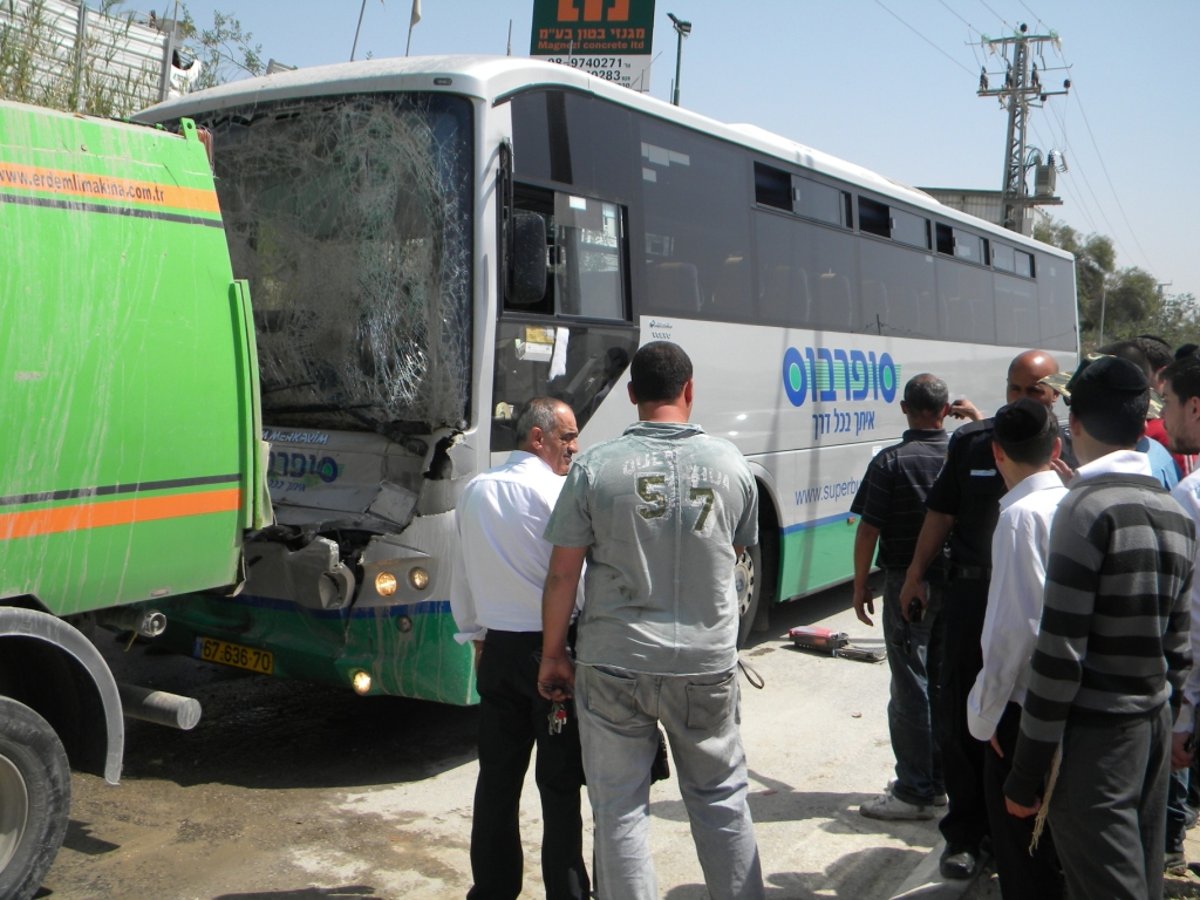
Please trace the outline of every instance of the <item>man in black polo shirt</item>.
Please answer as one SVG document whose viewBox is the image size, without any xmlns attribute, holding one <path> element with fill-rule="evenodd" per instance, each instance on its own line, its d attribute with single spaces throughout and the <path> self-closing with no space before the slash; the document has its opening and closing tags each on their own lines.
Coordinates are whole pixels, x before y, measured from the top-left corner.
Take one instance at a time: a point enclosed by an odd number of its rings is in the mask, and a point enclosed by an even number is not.
<svg viewBox="0 0 1200 900">
<path fill-rule="evenodd" d="M 896 763 L 896 777 L 886 794 L 860 805 L 860 814 L 871 818 L 893 820 L 934 818 L 934 804 L 945 801 L 939 755 L 935 747 L 932 711 L 936 708 L 937 662 L 940 652 L 936 596 L 920 622 L 907 622 L 900 611 L 900 593 L 925 513 L 925 499 L 945 460 L 948 437 L 941 425 L 949 409 L 946 383 L 932 374 L 920 374 L 906 384 L 901 408 L 909 425 L 900 442 L 879 452 L 871 461 L 850 510 L 860 516 L 854 547 L 854 608 L 860 621 L 873 626 L 874 598 L 868 577 L 877 543 L 879 553 L 875 561 L 884 574 L 882 619 L 891 676 L 890 698 L 887 709 L 889 730 Z M 936 560 L 932 568 L 943 569 Z"/>
<path fill-rule="evenodd" d="M 938 740 L 949 807 L 939 826 L 946 843 L 939 869 L 946 878 L 971 878 L 977 867 L 983 842 L 989 831 L 983 787 L 983 743 L 972 738 L 966 720 L 967 698 L 982 664 L 981 637 L 990 577 L 991 539 L 999 514 L 999 500 L 1006 490 L 992 453 L 993 420 L 987 419 L 961 426 L 951 437 L 946 463 L 927 498 L 927 510 L 900 596 L 901 610 L 907 615 L 911 601 L 927 605 L 926 572 L 949 539 L 950 573 L 943 594 L 941 614 L 944 639 L 939 688 Z M 1056 360 L 1044 351 L 1028 350 L 1014 358 L 1007 372 L 1006 403 L 1029 396 L 1052 408 L 1057 394 L 1040 380 L 1059 371 Z"/>
</svg>

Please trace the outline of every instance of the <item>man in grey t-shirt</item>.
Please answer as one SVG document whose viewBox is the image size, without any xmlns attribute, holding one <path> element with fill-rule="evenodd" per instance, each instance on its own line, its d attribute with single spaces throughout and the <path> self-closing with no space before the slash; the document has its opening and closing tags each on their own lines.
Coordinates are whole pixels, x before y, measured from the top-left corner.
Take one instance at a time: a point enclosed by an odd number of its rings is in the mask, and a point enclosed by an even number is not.
<svg viewBox="0 0 1200 900">
<path fill-rule="evenodd" d="M 658 745 L 658 722 L 666 729 L 709 894 L 714 898 L 762 898 L 761 867 L 747 801 L 748 781 L 739 731 L 736 671 L 737 604 L 732 570 L 743 547 L 757 542 L 757 492 L 752 474 L 737 447 L 688 423 L 693 395 L 692 364 L 681 347 L 658 340 L 642 347 L 632 360 L 629 393 L 641 420 L 617 439 L 598 445 L 576 459 L 545 532 L 553 548 L 543 600 L 543 654 L 537 688 L 547 699 L 562 700 L 575 692 L 584 764 L 595 827 L 596 881 L 602 897 L 654 900 L 658 894 L 648 841 L 650 768 Z M 566 654 L 567 628 L 584 559 L 588 560 L 584 607 L 578 620 L 575 666 Z"/>
</svg>

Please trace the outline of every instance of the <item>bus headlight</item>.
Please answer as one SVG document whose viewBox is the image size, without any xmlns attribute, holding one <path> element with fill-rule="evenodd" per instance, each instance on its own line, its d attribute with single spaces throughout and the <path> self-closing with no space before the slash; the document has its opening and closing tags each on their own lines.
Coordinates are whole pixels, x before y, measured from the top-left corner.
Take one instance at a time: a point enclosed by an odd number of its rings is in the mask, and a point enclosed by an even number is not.
<svg viewBox="0 0 1200 900">
<path fill-rule="evenodd" d="M 422 591 L 426 589 L 430 582 L 430 577 L 427 570 L 419 566 L 416 566 L 409 570 L 408 577 L 409 583 L 415 590 Z"/>
<path fill-rule="evenodd" d="M 360 695 L 366 695 L 371 690 L 372 680 L 370 674 L 363 670 L 356 670 L 352 676 L 352 686 L 354 691 Z"/>
<path fill-rule="evenodd" d="M 395 575 L 389 572 L 381 572 L 375 576 L 374 585 L 377 594 L 383 597 L 388 597 L 394 595 L 398 588 L 398 580 Z"/>
</svg>

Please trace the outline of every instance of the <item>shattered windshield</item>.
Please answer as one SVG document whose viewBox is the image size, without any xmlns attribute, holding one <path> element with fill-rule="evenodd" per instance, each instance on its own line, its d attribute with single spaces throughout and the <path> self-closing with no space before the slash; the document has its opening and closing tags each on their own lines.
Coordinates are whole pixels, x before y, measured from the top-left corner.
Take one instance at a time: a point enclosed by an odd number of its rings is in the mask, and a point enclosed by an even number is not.
<svg viewBox="0 0 1200 900">
<path fill-rule="evenodd" d="M 214 132 L 217 182 L 236 277 L 250 279 L 255 314 L 264 418 L 269 424 L 396 433 L 428 432 L 437 427 L 462 427 L 470 404 L 471 300 L 471 108 L 467 99 L 439 94 L 405 94 L 306 99 L 223 111 L 204 124 Z"/>
</svg>

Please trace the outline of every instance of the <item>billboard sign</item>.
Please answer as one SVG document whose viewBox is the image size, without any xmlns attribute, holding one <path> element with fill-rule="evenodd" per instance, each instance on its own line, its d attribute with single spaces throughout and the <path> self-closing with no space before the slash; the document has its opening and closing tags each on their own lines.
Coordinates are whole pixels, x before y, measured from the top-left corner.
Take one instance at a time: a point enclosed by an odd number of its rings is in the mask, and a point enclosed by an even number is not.
<svg viewBox="0 0 1200 900">
<path fill-rule="evenodd" d="M 654 0 L 534 0 L 530 55 L 581 69 L 594 76 L 643 92 L 649 91 L 650 68 L 654 14 Z"/>
</svg>

